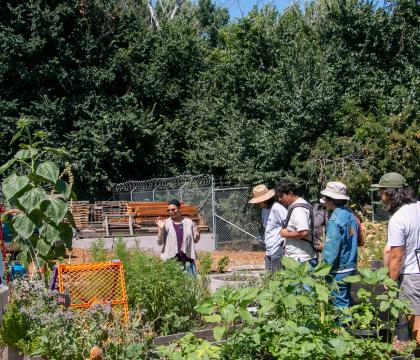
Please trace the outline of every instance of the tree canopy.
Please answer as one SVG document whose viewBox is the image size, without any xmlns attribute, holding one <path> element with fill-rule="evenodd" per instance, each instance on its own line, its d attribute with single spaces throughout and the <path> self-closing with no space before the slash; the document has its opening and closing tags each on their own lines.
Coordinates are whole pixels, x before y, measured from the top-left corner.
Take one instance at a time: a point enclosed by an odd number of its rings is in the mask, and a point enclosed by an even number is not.
<svg viewBox="0 0 420 360">
<path fill-rule="evenodd" d="M 182 174 L 209 174 L 251 184 L 263 181 L 270 184 L 284 177 L 296 180 L 314 195 L 328 180 L 341 180 L 348 184 L 355 198 L 364 201 L 370 183 L 386 171 L 400 171 L 412 185 L 417 185 L 420 177 L 420 130 L 419 126 L 420 72 L 420 5 L 418 0 L 391 0 L 381 7 L 369 0 L 315 0 L 302 8 L 294 3 L 281 12 L 272 6 L 256 9 L 240 19 L 229 20 L 228 11 L 207 0 L 197 2 L 162 0 L 156 2 L 127 0 L 8 0 L 0 3 L 0 110 L 2 138 L 0 160 L 4 163 L 17 149 L 9 144 L 20 116 L 32 117 L 32 128 L 46 132 L 50 135 L 42 140 L 45 146 L 64 147 L 73 166 L 76 192 L 102 192 L 112 182 Z"/>
</svg>

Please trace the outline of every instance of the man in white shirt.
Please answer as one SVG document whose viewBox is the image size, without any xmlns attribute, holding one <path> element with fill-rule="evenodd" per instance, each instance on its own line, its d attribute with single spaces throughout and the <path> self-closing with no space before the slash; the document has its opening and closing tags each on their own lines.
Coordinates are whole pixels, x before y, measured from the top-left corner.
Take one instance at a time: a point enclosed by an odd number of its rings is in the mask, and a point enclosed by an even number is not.
<svg viewBox="0 0 420 360">
<path fill-rule="evenodd" d="M 317 257 L 313 246 L 311 228 L 311 219 L 310 210 L 303 207 L 296 207 L 292 212 L 286 228 L 282 228 L 280 232 L 281 236 L 286 239 L 285 256 L 290 257 L 301 262 L 308 262 L 312 266 L 316 266 L 317 262 Z M 287 181 L 282 181 L 277 184 L 276 188 L 276 192 L 280 202 L 282 204 L 286 207 L 299 204 L 309 205 L 307 201 L 300 197 L 298 193 L 297 187 L 294 183 Z"/>
<path fill-rule="evenodd" d="M 281 259 L 284 254 L 284 240 L 280 235 L 280 231 L 282 224 L 286 217 L 287 211 L 283 206 L 274 200 L 275 192 L 273 189 L 269 190 L 265 185 L 259 185 L 253 188 L 253 197 L 248 203 L 257 204 L 262 210 L 262 220 L 265 231 L 264 240 L 266 248 L 265 265 L 266 270 L 273 271 L 273 272 L 281 268 Z"/>
<path fill-rule="evenodd" d="M 388 224 L 388 236 L 387 245 L 385 251 L 385 257 L 389 259 L 389 277 L 396 281 L 400 281 L 400 285 L 401 291 L 399 297 L 408 300 L 412 309 L 412 313 L 408 317 L 413 336 L 419 346 L 420 344 L 420 265 L 419 261 L 420 253 L 416 253 L 420 248 L 420 203 L 416 198 L 414 191 L 408 186 L 406 180 L 401 174 L 395 173 L 388 173 L 382 176 L 378 184 L 372 185 L 372 189 L 380 191 L 381 200 L 389 209 L 392 214 Z"/>
</svg>

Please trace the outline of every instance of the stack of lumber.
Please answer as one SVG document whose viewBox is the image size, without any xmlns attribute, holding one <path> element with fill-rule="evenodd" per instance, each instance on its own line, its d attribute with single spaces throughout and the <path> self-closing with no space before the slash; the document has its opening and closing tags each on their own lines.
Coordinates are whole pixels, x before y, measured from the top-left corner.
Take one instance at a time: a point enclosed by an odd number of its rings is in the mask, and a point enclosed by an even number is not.
<svg viewBox="0 0 420 360">
<path fill-rule="evenodd" d="M 157 232 L 157 227 L 155 222 L 158 217 L 165 218 L 169 216 L 167 211 L 168 203 L 166 202 L 127 202 L 127 214 L 133 214 L 137 225 L 141 225 L 142 232 Z M 182 215 L 189 218 L 194 221 L 201 230 L 209 230 L 208 226 L 204 225 L 201 217 L 198 212 L 197 206 L 183 203 L 181 206 L 181 211 Z"/>
<path fill-rule="evenodd" d="M 77 228 L 79 229 L 84 228 L 88 226 L 89 219 L 89 215 L 91 204 L 90 206 L 89 201 L 71 201 L 69 205 L 69 208 L 72 214 Z"/>
</svg>

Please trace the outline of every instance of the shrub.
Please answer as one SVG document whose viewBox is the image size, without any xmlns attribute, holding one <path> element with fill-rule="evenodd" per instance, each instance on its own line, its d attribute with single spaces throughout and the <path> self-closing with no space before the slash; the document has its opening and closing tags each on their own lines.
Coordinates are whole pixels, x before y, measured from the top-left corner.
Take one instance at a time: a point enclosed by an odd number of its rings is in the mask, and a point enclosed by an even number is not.
<svg viewBox="0 0 420 360">
<path fill-rule="evenodd" d="M 105 261 L 107 258 L 107 252 L 105 248 L 105 243 L 104 239 L 100 238 L 93 241 L 90 248 L 91 256 L 93 261 L 98 262 Z"/>
<path fill-rule="evenodd" d="M 143 314 L 143 319 L 147 322 L 153 322 L 155 331 L 159 333 L 166 334 L 189 330 L 200 323 L 200 317 L 194 308 L 207 295 L 207 290 L 202 282 L 184 272 L 179 262 L 174 260 L 162 261 L 156 256 L 147 254 L 136 249 L 124 264 L 128 300 L 130 308 L 136 308 L 141 310 Z"/>
<path fill-rule="evenodd" d="M 230 261 L 229 257 L 228 256 L 224 256 L 218 260 L 217 265 L 217 272 L 221 273 L 225 272 L 226 267 L 229 265 Z"/>
</svg>

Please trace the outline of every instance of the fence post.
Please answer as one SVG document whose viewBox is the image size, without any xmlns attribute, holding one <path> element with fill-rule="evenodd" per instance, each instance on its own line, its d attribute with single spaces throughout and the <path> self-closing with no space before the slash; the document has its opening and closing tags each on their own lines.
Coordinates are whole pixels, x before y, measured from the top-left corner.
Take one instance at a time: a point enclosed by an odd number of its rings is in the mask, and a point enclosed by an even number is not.
<svg viewBox="0 0 420 360">
<path fill-rule="evenodd" d="M 130 192 L 130 201 L 133 201 L 133 193 L 134 189 L 133 188 Z"/>
<path fill-rule="evenodd" d="M 374 200 L 373 191 L 370 191 L 371 195 L 372 212 L 372 221 L 376 220 L 375 219 L 375 207 Z"/>
<path fill-rule="evenodd" d="M 152 192 L 152 201 L 155 202 L 155 189 L 156 191 L 155 187 Z"/>
<path fill-rule="evenodd" d="M 212 220 L 213 236 L 215 243 L 215 250 L 217 250 L 218 246 L 217 242 L 216 229 L 216 216 L 215 197 L 215 189 L 214 176 L 212 176 L 211 180 L 211 184 L 212 204 Z"/>
</svg>

